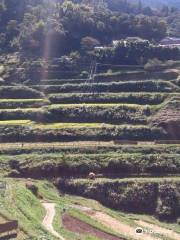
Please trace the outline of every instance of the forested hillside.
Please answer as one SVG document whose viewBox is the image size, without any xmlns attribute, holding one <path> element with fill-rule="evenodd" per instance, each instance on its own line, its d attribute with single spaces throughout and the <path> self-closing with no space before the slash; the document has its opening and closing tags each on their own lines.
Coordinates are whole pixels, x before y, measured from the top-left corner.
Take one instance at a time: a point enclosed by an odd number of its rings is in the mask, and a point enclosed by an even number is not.
<svg viewBox="0 0 180 240">
<path fill-rule="evenodd" d="M 137 36 L 151 40 L 158 41 L 167 35 L 169 32 L 173 35 L 180 35 L 178 17 L 179 19 L 179 13 L 176 9 L 164 8 L 158 10 L 154 10 L 149 7 L 145 7 L 139 3 L 135 5 L 126 1 L 116 1 L 112 0 L 103 5 L 97 1 L 97 4 L 92 1 L 65 1 L 31 0 L 0 0 L 0 18 L 1 22 L 0 31 L 0 52 L 7 52 L 21 51 L 37 55 L 42 55 L 47 41 L 54 41 L 49 50 L 50 54 L 59 56 L 64 54 L 68 54 L 73 51 L 83 51 L 88 45 L 92 46 L 110 44 L 112 40 L 130 36 Z M 82 39 L 88 36 L 92 38 L 87 42 Z M 113 10 L 117 11 L 115 14 Z"/>
<path fill-rule="evenodd" d="M 134 6 L 131 3 L 112 1 L 107 5 L 93 4 L 91 0 L 89 4 L 75 4 L 72 2 L 83 2 L 81 1 L 69 1 L 27 0 L 13 0 L 0 0 L 0 19 L 1 23 L 0 30 L 0 52 L 24 51 L 28 54 L 42 55 L 44 51 L 44 47 L 50 39 L 54 42 L 48 52 L 59 56 L 64 54 L 68 54 L 73 51 L 78 51 L 83 50 L 83 38 L 88 36 L 92 38 L 91 45 L 101 45 L 110 44 L 113 39 L 118 39 L 129 36 L 137 36 L 151 40 L 158 41 L 167 35 L 169 31 L 174 35 L 178 33 L 179 25 L 178 18 L 180 13 L 175 9 L 166 9 L 154 10 L 142 6 L 138 4 Z M 115 14 L 112 10 L 118 11 Z"/>
</svg>

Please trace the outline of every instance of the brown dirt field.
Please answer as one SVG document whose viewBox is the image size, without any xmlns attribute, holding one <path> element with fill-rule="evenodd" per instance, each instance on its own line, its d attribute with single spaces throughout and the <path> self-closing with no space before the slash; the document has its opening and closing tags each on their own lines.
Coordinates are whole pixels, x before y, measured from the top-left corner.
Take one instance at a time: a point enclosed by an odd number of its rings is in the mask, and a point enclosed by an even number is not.
<svg viewBox="0 0 180 240">
<path fill-rule="evenodd" d="M 91 235 L 96 237 L 100 239 L 107 240 L 123 240 L 119 238 L 110 234 L 97 229 L 86 223 L 82 221 L 67 214 L 64 214 L 62 218 L 62 222 L 66 229 L 70 230 L 69 231 L 81 234 L 87 235 Z"/>
</svg>

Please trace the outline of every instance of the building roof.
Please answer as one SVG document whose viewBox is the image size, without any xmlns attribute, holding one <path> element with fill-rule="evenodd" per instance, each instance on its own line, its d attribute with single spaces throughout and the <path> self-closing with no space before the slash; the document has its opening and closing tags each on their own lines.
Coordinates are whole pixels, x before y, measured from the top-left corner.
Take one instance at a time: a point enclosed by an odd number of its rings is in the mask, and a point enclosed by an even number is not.
<svg viewBox="0 0 180 240">
<path fill-rule="evenodd" d="M 161 46 L 162 45 L 179 45 L 180 43 L 180 38 L 172 37 L 167 37 L 163 39 L 160 41 Z"/>
</svg>

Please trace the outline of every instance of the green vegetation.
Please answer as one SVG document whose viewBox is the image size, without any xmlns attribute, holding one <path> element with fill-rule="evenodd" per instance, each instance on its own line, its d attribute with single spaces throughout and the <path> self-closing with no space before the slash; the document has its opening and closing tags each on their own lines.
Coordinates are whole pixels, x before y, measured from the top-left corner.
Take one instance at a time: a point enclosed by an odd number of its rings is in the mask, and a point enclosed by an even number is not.
<svg viewBox="0 0 180 240">
<path fill-rule="evenodd" d="M 94 142 L 84 143 L 75 143 L 43 143 L 31 144 L 26 143 L 22 146 L 21 144 L 1 144 L 1 156 L 0 161 L 2 170 L 1 171 L 1 176 L 5 170 L 6 174 L 11 174 L 26 176 L 41 177 L 65 175 L 76 176 L 87 176 L 89 172 L 95 172 L 95 173 L 111 177 L 124 176 L 142 175 L 161 176 L 177 174 L 178 175 L 180 167 L 180 151 L 177 145 L 139 145 L 135 146 L 127 145 L 122 146 L 111 143 L 98 143 Z"/>
<path fill-rule="evenodd" d="M 36 124 L 35 123 L 34 128 L 43 129 L 59 129 L 68 128 L 66 129 L 71 128 L 69 129 L 74 128 L 101 128 L 104 126 L 100 123 L 53 123 L 49 124 Z M 107 123 L 107 127 L 112 125 L 108 125 Z"/>
<path fill-rule="evenodd" d="M 112 230 L 110 226 L 109 228 L 106 227 L 98 221 L 92 220 L 89 215 L 84 212 L 73 207 L 74 206 L 90 207 L 94 211 L 98 211 L 103 212 L 107 214 L 117 220 L 135 228 L 137 225 L 134 221 L 140 219 L 152 223 L 156 223 L 157 226 L 165 227 L 170 228 L 178 232 L 179 230 L 177 224 L 172 224 L 162 223 L 152 217 L 144 215 L 125 214 L 125 213 L 106 208 L 97 202 L 96 201 L 87 199 L 80 197 L 65 195 L 59 195 L 59 193 L 52 183 L 45 181 L 37 181 L 33 180 L 33 184 L 37 187 L 39 192 L 43 198 L 50 202 L 56 203 L 56 215 L 54 221 L 54 226 L 55 230 L 68 240 L 76 239 L 85 240 L 96 240 L 96 238 L 85 235 L 80 235 L 69 231 L 60 223 L 59 225 L 59 219 L 64 214 L 63 209 L 66 209 L 66 214 L 73 216 L 98 229 L 122 238 L 130 240 L 127 236 L 120 235 Z M 18 240 L 24 239 L 29 237 L 34 240 L 39 236 L 41 236 L 47 239 L 51 239 L 55 240 L 55 238 L 51 235 L 43 228 L 41 223 L 45 215 L 45 211 L 40 202 L 40 199 L 36 198 L 25 186 L 25 182 L 23 180 L 9 179 L 5 179 L 8 187 L 4 196 L 0 195 L 0 203 L 3 208 L 1 208 L 1 219 L 10 218 L 10 219 L 15 218 L 14 219 L 18 218 L 20 227 L 20 231 L 18 235 Z M 176 184 L 176 180 L 174 180 L 172 184 Z M 9 205 L 13 206 L 13 208 L 9 208 Z M 151 184 L 154 181 L 150 180 Z M 124 179 L 123 182 L 127 182 Z M 167 237 L 166 239 L 171 239 Z"/>
<path fill-rule="evenodd" d="M 11 125 L 22 125 L 31 124 L 31 121 L 27 120 L 12 120 L 8 121 L 0 121 L 0 125 L 8 125 L 6 126 Z"/>
<path fill-rule="evenodd" d="M 143 64 L 147 63 L 149 59 L 157 58 L 158 59 L 163 61 L 170 60 L 179 60 L 179 55 L 180 51 L 179 51 L 178 47 L 171 48 L 167 48 L 162 46 L 155 46 L 149 42 L 149 41 L 136 38 L 127 38 L 125 43 L 124 39 L 120 40 L 116 45 L 110 48 L 108 47 L 96 50 L 96 55 L 99 62 L 107 64 L 111 63 L 112 64 Z M 116 76 L 116 73 L 112 74 Z"/>
<path fill-rule="evenodd" d="M 156 60 L 150 60 L 154 63 L 153 64 L 148 62 L 144 67 L 146 71 L 134 72 L 132 71 L 127 73 L 115 72 L 110 72 L 98 74 L 97 73 L 94 77 L 94 82 L 108 82 L 115 81 L 113 82 L 124 81 L 137 81 L 154 80 L 158 81 L 163 80 L 172 80 L 177 78 L 178 76 L 178 72 L 172 70 L 164 71 L 163 72 L 164 69 L 160 69 L 155 61 Z M 151 70 L 147 68 L 147 67 L 148 64 L 153 65 L 154 69 L 156 67 L 158 68 L 156 69 Z M 166 69 L 168 66 L 165 64 L 164 63 L 165 67 L 164 68 Z M 161 61 L 157 60 L 157 61 L 161 63 Z"/>
<path fill-rule="evenodd" d="M 65 121 L 74 122 L 94 122 L 123 124 L 128 123 L 141 124 L 146 123 L 146 118 L 151 115 L 151 110 L 149 106 L 145 106 L 145 107 L 139 105 L 131 104 L 72 104 L 68 105 L 66 104 L 64 105 L 51 105 L 48 110 L 49 114 L 49 119 L 53 118 L 53 121 L 56 121 L 56 119 L 63 122 Z"/>
<path fill-rule="evenodd" d="M 160 93 L 145 93 L 141 92 L 143 93 L 120 93 L 122 94 L 116 93 L 75 93 L 53 94 L 49 94 L 49 99 L 52 104 L 70 104 L 87 103 L 109 103 L 107 102 L 116 103 L 124 103 L 135 104 L 146 105 L 144 104 L 154 105 L 162 103 L 164 100 L 171 96 L 176 96 L 176 94 Z"/>
<path fill-rule="evenodd" d="M 39 98 L 43 97 L 43 94 L 39 92 L 38 91 L 33 89 L 26 86 L 1 86 L 0 89 L 0 98 L 3 99 L 5 98 L 10 99 L 8 98 L 15 99 L 21 99 L 19 98 L 26 99 Z"/>
<path fill-rule="evenodd" d="M 69 193 L 81 195 L 86 197 L 93 198 L 101 202 L 107 206 L 117 209 L 132 212 L 147 213 L 156 215 L 160 219 L 164 219 L 168 220 L 177 219 L 179 215 L 177 211 L 179 208 L 179 183 L 180 185 L 179 178 L 170 179 L 166 178 L 162 179 L 161 178 L 157 179 L 143 178 L 145 179 L 133 179 L 113 180 L 103 179 L 94 181 L 81 179 L 75 180 L 67 180 L 61 179 L 57 182 L 57 186 L 64 191 Z"/>
<path fill-rule="evenodd" d="M 9 219 L 18 219 L 19 221 L 21 233 L 20 237 L 23 237 L 20 239 L 24 239 L 24 237 L 31 237 L 31 239 L 36 239 L 36 235 L 50 237 L 50 236 L 43 228 L 41 224 L 42 219 L 45 215 L 45 211 L 41 205 L 40 201 L 28 190 L 25 187 L 25 183 L 22 182 L 17 180 L 9 179 L 8 180 L 4 180 L 7 184 L 7 188 L 5 194 L 5 196 L 0 195 L 1 213 L 4 216 Z"/>
<path fill-rule="evenodd" d="M 93 231 L 113 235 L 115 239 L 134 240 L 135 228 L 140 225 L 139 220 L 173 230 L 179 238 L 180 210 L 180 141 L 180 49 L 172 46 L 163 47 L 160 41 L 167 36 L 179 36 L 179 22 L 180 10 L 166 6 L 156 9 L 144 6 L 141 1 L 117 0 L 92 1 L 88 0 L 20 0 L 0 0 L 0 139 L 0 181 L 7 183 L 6 191 L 0 185 L 0 223 L 10 219 L 18 219 L 19 226 L 18 240 L 29 239 L 38 239 L 57 240 L 44 226 L 43 221 L 46 213 L 43 203 L 55 203 L 55 215 L 53 221 L 54 230 L 68 240 L 99 240 Z M 158 235 L 160 240 L 172 240 L 170 235 Z M 81 222 L 84 227 L 83 233 L 76 231 L 74 227 L 82 227 Z M 133 232 L 128 236 L 128 226 Z M 125 226 L 125 231 L 120 227 L 115 224 Z M 139 239 L 146 239 L 146 234 Z M 66 226 L 65 221 L 72 226 Z M 157 237 L 155 233 L 151 237 Z"/>
<path fill-rule="evenodd" d="M 93 127 L 89 128 L 85 127 L 71 128 L 58 128 L 54 129 L 49 125 L 50 129 L 42 128 L 42 125 L 36 128 L 30 125 L 26 126 L 10 126 L 9 127 L 3 126 L 0 127 L 0 142 L 14 142 L 18 141 L 25 142 L 32 142 L 36 141 L 51 142 L 62 141 L 60 142 L 73 141 L 109 141 L 118 139 L 124 140 L 128 140 L 151 141 L 155 139 L 167 139 L 168 137 L 166 132 L 162 128 L 158 127 L 151 127 L 144 125 L 145 126 L 139 125 L 122 125 L 117 126 L 117 125 L 113 126 L 105 125 L 101 127 Z"/>
<path fill-rule="evenodd" d="M 47 100 L 43 99 L 0 99 L 0 109 L 6 109 L 23 108 L 36 108 L 41 107 L 49 103 Z"/>
<path fill-rule="evenodd" d="M 4 50 L 9 50 L 13 51 L 20 50 L 36 55 L 43 56 L 43 47 L 45 43 L 45 39 L 48 37 L 49 29 L 53 31 L 53 36 L 56 36 L 51 46 L 50 50 L 51 56 L 59 56 L 74 51 L 88 51 L 102 43 L 109 43 L 118 35 L 133 36 L 137 36 L 151 40 L 158 40 L 162 38 L 166 35 L 167 29 L 163 12 L 150 10 L 150 14 L 142 7 L 140 9 L 138 4 L 134 5 L 128 2 L 121 2 L 122 6 L 121 11 L 118 11 L 115 16 L 112 10 L 113 3 L 106 5 L 98 5 L 90 1 L 86 1 L 86 5 L 83 5 L 84 1 L 64 1 L 50 2 L 45 0 L 35 1 L 28 1 L 22 0 L 21 11 L 19 10 L 20 6 L 10 0 L 5 1 L 1 1 L 1 9 L 0 13 L 2 24 L 2 30 L 1 47 L 4 47 Z M 168 14 L 173 18 L 173 12 Z M 19 13 L 15 15 L 14 11 Z M 57 43 L 61 41 L 61 45 Z"/>
<path fill-rule="evenodd" d="M 15 151 L 11 151 L 14 155 L 1 155 L 1 163 L 4 169 L 6 169 L 11 174 L 26 176 L 41 177 L 60 175 L 74 175 L 87 176 L 89 172 L 95 172 L 106 176 L 113 177 L 119 176 L 120 177 L 136 175 L 150 175 L 154 176 L 178 174 L 180 169 L 180 159 L 179 154 L 148 154 L 144 155 L 139 153 L 132 153 L 134 154 L 126 153 L 123 154 L 119 153 L 108 152 L 96 154 L 90 154 L 66 153 L 65 155 L 62 153 L 53 153 L 53 149 L 51 153 L 42 154 L 35 153 L 27 154 L 15 155 Z"/>
<path fill-rule="evenodd" d="M 98 83 L 94 83 L 74 84 L 54 85 L 50 86 L 46 85 L 47 86 L 43 86 L 44 91 L 46 94 L 55 93 L 59 93 L 86 92 L 92 91 L 97 92 L 116 92 L 114 93 L 121 92 L 170 92 L 174 91 L 175 92 L 179 92 L 179 88 L 177 86 L 170 82 L 159 80 L 161 81 L 146 80 L 148 81 L 130 81 L 124 82 Z M 35 88 L 39 89 L 43 87 L 40 86 Z"/>
</svg>

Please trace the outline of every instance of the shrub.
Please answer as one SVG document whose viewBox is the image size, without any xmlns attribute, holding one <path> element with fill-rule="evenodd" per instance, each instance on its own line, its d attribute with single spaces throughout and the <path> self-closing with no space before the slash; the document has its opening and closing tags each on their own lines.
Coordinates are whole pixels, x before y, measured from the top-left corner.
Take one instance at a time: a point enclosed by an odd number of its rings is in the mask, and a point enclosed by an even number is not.
<svg viewBox="0 0 180 240">
<path fill-rule="evenodd" d="M 89 74 L 87 71 L 82 71 L 80 75 L 80 78 L 84 79 L 88 78 Z"/>
<path fill-rule="evenodd" d="M 57 107 L 50 107 L 49 110 L 50 118 L 49 120 L 53 119 L 53 122 L 56 118 L 58 121 L 67 122 L 90 122 L 111 123 L 118 124 L 125 123 L 123 124 L 132 123 L 142 123 L 140 124 L 146 123 L 146 118 L 151 114 L 151 110 L 146 107 L 136 106 L 135 105 L 131 106 L 124 104 L 125 105 L 105 106 L 95 106 L 85 106 L 83 105 L 79 106 L 61 107 L 63 106 Z"/>
<path fill-rule="evenodd" d="M 160 184 L 159 189 L 159 196 L 158 203 L 157 207 L 156 212 L 157 217 L 161 220 L 166 220 L 170 221 L 175 219 L 179 216 L 180 208 L 180 192 L 177 188 L 177 186 L 168 184 L 169 183 L 163 183 L 165 184 Z"/>
<path fill-rule="evenodd" d="M 168 138 L 167 134 L 160 128 L 151 128 L 146 126 L 142 126 L 138 127 L 139 126 L 130 127 L 132 126 L 114 127 L 109 127 L 101 128 L 97 127 L 91 128 L 75 128 L 51 129 L 31 128 L 24 126 L 15 126 L 11 127 L 3 126 L 0 129 L 0 142 L 16 142 L 23 141 L 27 142 L 40 141 L 50 142 L 59 141 L 63 142 L 66 141 L 77 141 L 75 140 L 84 141 L 101 141 L 118 140 L 116 139 L 123 140 L 135 140 L 148 141 L 156 139 L 163 139 Z"/>
<path fill-rule="evenodd" d="M 43 96 L 44 95 L 40 92 L 31 88 L 24 86 L 15 86 L 11 87 L 3 86 L 4 87 L 0 87 L 0 98 L 12 98 L 10 99 L 18 98 L 18 99 L 22 98 L 22 99 L 24 98 L 28 99 L 29 98 L 42 98 Z"/>
<path fill-rule="evenodd" d="M 101 83 L 95 83 L 75 84 L 66 84 L 59 86 L 44 86 L 44 92 L 49 94 L 50 93 L 62 93 L 83 92 L 87 92 L 89 93 L 90 91 L 98 93 L 105 92 L 115 92 L 113 93 L 122 92 L 166 92 L 179 91 L 177 87 L 173 84 L 169 82 L 158 80 L 160 81 L 146 80 L 144 81 L 137 81 L 121 82 Z M 37 87 L 39 89 L 43 87 Z"/>
<path fill-rule="evenodd" d="M 34 183 L 30 182 L 26 182 L 26 188 L 30 190 L 35 196 L 38 196 L 38 192 L 39 192 L 38 188 Z"/>
<path fill-rule="evenodd" d="M 153 214 L 162 220 L 171 220 L 176 221 L 179 215 L 180 201 L 179 182 L 174 183 L 169 180 L 166 184 L 164 181 L 154 180 L 147 181 L 139 180 L 140 181 L 132 180 L 128 181 L 124 180 L 97 180 L 93 181 L 85 180 L 68 180 L 64 181 L 60 179 L 55 183 L 59 189 L 68 193 L 80 195 L 98 200 L 109 207 L 129 212 L 140 213 L 147 213 Z"/>
<path fill-rule="evenodd" d="M 79 93 L 69 93 L 65 94 L 55 94 L 50 95 L 49 99 L 53 104 L 64 103 L 105 103 L 109 102 L 114 103 L 126 103 L 139 104 L 146 105 L 151 104 L 149 105 L 159 104 L 161 103 L 167 98 L 168 94 L 164 93 L 165 94 L 159 93 L 124 93 L 120 94 L 106 93 L 100 93 L 102 94 L 96 93 L 85 93 L 87 94 Z"/>
<path fill-rule="evenodd" d="M 151 72 L 155 71 L 158 71 L 164 69 L 163 62 L 155 58 L 156 59 L 151 59 L 145 64 L 144 69 L 147 71 L 153 71 Z"/>
</svg>

